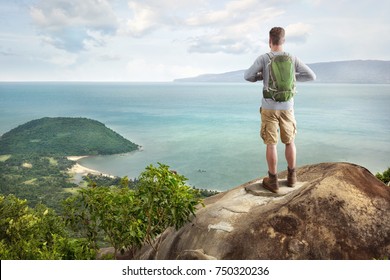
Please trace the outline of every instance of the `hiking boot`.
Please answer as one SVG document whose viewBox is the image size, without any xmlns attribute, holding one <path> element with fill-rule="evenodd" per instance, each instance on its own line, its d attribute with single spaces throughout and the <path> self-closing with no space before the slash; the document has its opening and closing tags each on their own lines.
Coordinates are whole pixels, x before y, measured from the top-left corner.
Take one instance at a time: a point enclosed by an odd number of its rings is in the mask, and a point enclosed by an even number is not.
<svg viewBox="0 0 390 280">
<path fill-rule="evenodd" d="M 287 183 L 288 187 L 295 187 L 295 185 L 297 181 L 296 173 L 295 168 L 293 169 L 288 168 L 288 170 Z"/>
<path fill-rule="evenodd" d="M 277 175 L 277 174 L 274 175 L 269 172 L 268 173 L 269 177 L 264 178 L 262 184 L 264 188 L 274 193 L 277 193 L 279 188 L 278 180 Z"/>
</svg>

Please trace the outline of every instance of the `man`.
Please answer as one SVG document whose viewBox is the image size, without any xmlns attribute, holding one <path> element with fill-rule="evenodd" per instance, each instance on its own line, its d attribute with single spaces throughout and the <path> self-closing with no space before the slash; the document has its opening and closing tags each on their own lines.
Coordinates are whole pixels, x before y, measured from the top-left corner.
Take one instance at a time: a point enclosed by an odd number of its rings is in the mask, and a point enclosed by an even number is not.
<svg viewBox="0 0 390 280">
<path fill-rule="evenodd" d="M 297 58 L 288 54 L 283 51 L 283 45 L 285 41 L 285 30 L 280 27 L 273 27 L 269 33 L 269 44 L 271 52 L 262 55 L 257 58 L 253 64 L 245 73 L 244 78 L 248 81 L 255 82 L 263 79 L 263 95 L 262 104 L 260 109 L 261 117 L 261 129 L 260 133 L 263 140 L 266 145 L 266 158 L 268 166 L 268 177 L 263 179 L 263 187 L 277 194 L 279 187 L 277 173 L 277 165 L 278 157 L 277 153 L 278 131 L 279 129 L 281 140 L 285 145 L 285 155 L 288 167 L 287 168 L 288 172 L 287 183 L 289 187 L 294 187 L 296 180 L 296 148 L 294 142 L 296 131 L 296 121 L 294 115 L 294 100 L 292 97 L 295 92 L 295 80 L 300 81 L 308 81 L 315 80 L 316 76 L 310 68 Z M 286 83 L 289 88 L 279 89 L 277 84 Z M 280 63 L 277 67 L 271 66 L 271 61 L 278 59 L 284 62 L 273 62 L 273 65 Z M 286 72 L 290 64 L 291 72 Z M 278 73 L 279 70 L 289 74 Z M 281 80 L 280 75 L 284 76 Z"/>
</svg>

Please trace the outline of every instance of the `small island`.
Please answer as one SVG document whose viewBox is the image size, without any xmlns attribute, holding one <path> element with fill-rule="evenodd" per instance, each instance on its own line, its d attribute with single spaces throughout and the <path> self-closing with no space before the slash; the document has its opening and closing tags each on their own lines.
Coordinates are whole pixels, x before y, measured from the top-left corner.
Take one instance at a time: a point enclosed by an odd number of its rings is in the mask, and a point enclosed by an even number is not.
<svg viewBox="0 0 390 280">
<path fill-rule="evenodd" d="M 74 118 L 64 117 L 50 118 L 46 117 L 28 122 L 13 129 L 1 136 L 0 141 L 0 155 L 29 154 L 52 155 L 70 156 L 83 155 L 105 155 L 125 153 L 137 150 L 139 146 L 126 139 L 100 122 L 85 118 Z"/>
<path fill-rule="evenodd" d="M 40 202 L 60 211 L 59 202 L 72 194 L 74 188 L 79 187 L 73 181 L 72 167 L 77 166 L 74 156 L 106 155 L 133 152 L 141 147 L 133 143 L 100 122 L 95 120 L 83 118 L 58 117 L 54 118 L 45 117 L 25 123 L 0 136 L 0 193 L 6 195 L 11 193 L 23 199 L 27 199 L 32 207 Z M 96 176 L 98 172 L 91 172 Z"/>
<path fill-rule="evenodd" d="M 159 163 L 159 167 L 148 165 L 137 179 L 121 178 L 102 174 L 88 168 L 79 185 L 72 182 L 72 171 L 81 155 L 105 155 L 130 152 L 140 147 L 126 139 L 100 122 L 83 118 L 42 118 L 19 126 L 0 137 L 0 205 L 2 232 L 0 238 L 0 259 L 72 259 L 92 259 L 101 258 L 98 253 L 101 246 L 114 247 L 114 253 L 108 256 L 109 259 L 115 258 L 118 252 L 127 249 L 132 251 L 143 244 L 149 244 L 168 227 L 179 227 L 190 219 L 196 210 L 196 206 L 202 201 L 201 192 L 185 185 L 186 178 L 169 169 L 169 166 Z"/>
<path fill-rule="evenodd" d="M 64 117 L 50 118 L 46 117 L 25 123 L 11 130 L 0 137 L 0 194 L 6 195 L 13 194 L 19 198 L 26 199 L 31 208 L 41 203 L 62 213 L 61 201 L 73 195 L 81 188 L 92 182 L 100 186 L 108 186 L 119 185 L 122 178 L 112 176 L 82 166 L 76 161 L 85 156 L 119 154 L 127 153 L 141 149 L 142 147 L 130 141 L 98 121 L 85 118 L 72 118 Z M 208 197 L 218 192 L 201 189 L 199 191 L 202 197 Z M 129 188 L 133 188 L 137 180 L 126 178 Z"/>
</svg>

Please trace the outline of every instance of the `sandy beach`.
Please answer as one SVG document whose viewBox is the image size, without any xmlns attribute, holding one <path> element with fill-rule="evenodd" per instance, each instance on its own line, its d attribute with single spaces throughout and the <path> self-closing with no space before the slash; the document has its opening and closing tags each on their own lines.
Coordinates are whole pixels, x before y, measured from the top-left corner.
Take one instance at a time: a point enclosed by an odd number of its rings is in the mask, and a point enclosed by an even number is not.
<svg viewBox="0 0 390 280">
<path fill-rule="evenodd" d="M 77 162 L 67 171 L 70 173 L 74 175 L 83 176 L 88 175 L 86 174 L 100 175 L 102 176 L 114 178 L 115 176 L 108 174 L 103 173 L 97 170 L 91 169 L 84 166 L 80 165 L 77 161 L 83 158 L 89 157 L 87 156 L 68 156 L 66 159 Z"/>
<path fill-rule="evenodd" d="M 87 156 L 68 156 L 67 159 L 73 161 L 77 161 L 83 158 L 89 157 Z"/>
</svg>

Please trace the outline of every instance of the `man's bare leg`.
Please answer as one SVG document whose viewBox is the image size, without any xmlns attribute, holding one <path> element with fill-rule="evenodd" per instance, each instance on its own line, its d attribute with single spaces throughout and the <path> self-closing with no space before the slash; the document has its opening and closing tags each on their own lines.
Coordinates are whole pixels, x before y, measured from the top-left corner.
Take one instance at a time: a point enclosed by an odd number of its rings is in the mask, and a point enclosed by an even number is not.
<svg viewBox="0 0 390 280">
<path fill-rule="evenodd" d="M 268 171 L 272 174 L 276 174 L 277 172 L 277 164 L 278 160 L 277 151 L 277 147 L 276 145 L 268 144 L 266 148 L 266 158 L 268 166 Z"/>
<path fill-rule="evenodd" d="M 288 168 L 293 169 L 295 169 L 296 161 L 296 150 L 295 143 L 293 142 L 290 143 L 285 145 L 285 155 L 288 166 Z"/>
</svg>

